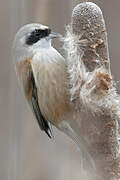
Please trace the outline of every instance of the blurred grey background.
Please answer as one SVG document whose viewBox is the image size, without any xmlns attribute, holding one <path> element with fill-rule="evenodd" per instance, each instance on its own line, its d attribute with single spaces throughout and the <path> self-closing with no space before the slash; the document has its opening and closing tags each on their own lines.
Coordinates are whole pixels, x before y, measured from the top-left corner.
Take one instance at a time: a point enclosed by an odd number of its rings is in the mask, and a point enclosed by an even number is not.
<svg viewBox="0 0 120 180">
<path fill-rule="evenodd" d="M 72 8 L 81 1 L 79 0 L 9 0 L 3 1 L 1 0 L 0 13 L 0 58 L 1 56 L 0 65 L 0 135 L 0 179 L 3 180 L 74 180 L 79 180 L 79 174 L 80 162 L 79 151 L 74 143 L 63 134 L 54 128 L 53 127 L 54 139 L 50 140 L 44 133 L 40 131 L 36 121 L 35 121 L 31 112 L 27 104 L 22 95 L 17 82 L 11 57 L 11 48 L 14 35 L 21 26 L 27 23 L 36 22 L 50 26 L 55 31 L 64 34 L 65 32 L 65 27 L 70 21 Z M 120 48 L 119 44 L 120 40 L 120 1 L 106 0 L 96 0 L 92 1 L 96 3 L 102 8 L 107 27 L 112 72 L 115 80 L 120 80 L 120 62 L 119 58 Z M 56 41 L 54 46 L 59 47 L 58 43 Z"/>
</svg>

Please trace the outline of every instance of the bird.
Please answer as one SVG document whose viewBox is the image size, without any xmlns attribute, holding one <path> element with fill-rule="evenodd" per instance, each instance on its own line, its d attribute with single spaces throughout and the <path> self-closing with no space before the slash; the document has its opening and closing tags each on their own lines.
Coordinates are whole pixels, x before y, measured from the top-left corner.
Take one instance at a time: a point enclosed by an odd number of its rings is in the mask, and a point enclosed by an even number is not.
<svg viewBox="0 0 120 180">
<path fill-rule="evenodd" d="M 13 63 L 15 67 L 19 82 L 20 86 L 21 86 L 24 93 L 26 99 L 29 104 L 34 116 L 38 123 L 41 130 L 45 131 L 47 135 L 51 138 L 52 136 L 51 123 L 59 128 L 60 128 L 59 122 L 64 119 L 66 119 L 66 115 L 69 114 L 72 105 L 69 100 L 68 84 L 67 69 L 65 60 L 61 54 L 54 48 L 53 48 L 51 43 L 52 39 L 58 37 L 58 38 L 62 36 L 58 33 L 52 32 L 50 28 L 47 26 L 40 24 L 32 23 L 34 24 L 29 24 L 25 25 L 19 29 L 15 36 L 13 43 L 12 51 L 13 59 Z"/>
<path fill-rule="evenodd" d="M 36 119 L 41 130 L 47 134 L 49 138 L 53 138 L 51 126 L 54 126 L 74 141 L 79 147 L 82 159 L 82 164 L 86 164 L 89 162 L 94 167 L 94 163 L 89 153 L 86 148 L 85 144 L 84 139 L 81 133 L 82 131 L 82 118 L 84 118 L 80 116 L 81 113 L 79 107 L 77 109 L 73 99 L 72 98 L 71 89 L 72 91 L 76 90 L 71 84 L 72 69 L 73 71 L 75 70 L 71 68 L 72 64 L 67 60 L 53 47 L 51 43 L 52 39 L 57 37 L 61 38 L 60 34 L 51 31 L 51 30 L 48 26 L 32 23 L 34 24 L 27 24 L 20 28 L 15 36 L 13 43 L 12 51 L 13 61 L 20 86 L 29 105 L 33 114 Z"/>
</svg>

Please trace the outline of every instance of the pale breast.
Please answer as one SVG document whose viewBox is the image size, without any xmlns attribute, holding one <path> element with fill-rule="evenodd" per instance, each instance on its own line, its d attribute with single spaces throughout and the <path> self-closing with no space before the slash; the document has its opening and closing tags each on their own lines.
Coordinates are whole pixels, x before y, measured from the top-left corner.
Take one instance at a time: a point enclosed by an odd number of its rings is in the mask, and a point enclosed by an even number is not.
<svg viewBox="0 0 120 180">
<path fill-rule="evenodd" d="M 68 85 L 67 78 L 67 74 L 66 65 L 64 60 L 60 54 L 58 54 L 54 56 L 50 57 L 50 55 L 47 56 L 46 57 L 44 53 L 42 57 L 41 53 L 39 56 L 40 60 L 33 60 L 32 62 L 32 66 L 38 91 L 39 105 L 42 113 L 45 117 L 46 119 L 50 121 L 54 124 L 58 123 L 65 115 L 66 112 L 70 110 L 71 106 L 69 99 L 69 91 L 67 85 Z"/>
</svg>

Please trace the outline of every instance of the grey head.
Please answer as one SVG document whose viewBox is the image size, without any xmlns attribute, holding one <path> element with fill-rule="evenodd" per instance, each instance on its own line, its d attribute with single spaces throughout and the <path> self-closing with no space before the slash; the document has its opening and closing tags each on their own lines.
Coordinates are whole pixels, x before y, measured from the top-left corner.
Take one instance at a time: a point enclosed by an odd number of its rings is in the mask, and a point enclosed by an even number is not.
<svg viewBox="0 0 120 180">
<path fill-rule="evenodd" d="M 51 46 L 51 39 L 55 38 L 56 37 L 60 37 L 60 34 L 59 34 L 52 32 L 50 28 L 41 24 L 28 24 L 20 28 L 20 29 L 17 33 L 14 40 L 13 45 L 12 52 L 14 60 L 14 61 L 23 60 L 26 58 L 28 58 L 33 55 L 36 51 L 37 50 L 41 48 L 47 48 Z"/>
</svg>

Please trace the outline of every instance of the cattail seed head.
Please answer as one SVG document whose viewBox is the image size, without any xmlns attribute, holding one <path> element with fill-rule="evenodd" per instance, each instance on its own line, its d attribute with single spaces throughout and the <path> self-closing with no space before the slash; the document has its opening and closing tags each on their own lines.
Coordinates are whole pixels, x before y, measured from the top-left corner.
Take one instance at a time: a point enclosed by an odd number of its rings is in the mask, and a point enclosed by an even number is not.
<svg viewBox="0 0 120 180">
<path fill-rule="evenodd" d="M 72 14 L 71 25 L 71 30 L 74 35 L 76 35 L 82 39 L 78 39 L 79 42 L 80 40 L 86 42 L 86 44 L 83 49 L 84 53 L 84 55 L 82 59 L 88 70 L 88 71 L 92 71 L 97 67 L 103 65 L 106 69 L 106 70 L 110 71 L 109 66 L 109 55 L 108 51 L 107 34 L 104 20 L 101 9 L 95 4 L 91 2 L 85 2 L 77 5 L 74 9 Z M 78 42 L 78 52 L 80 47 Z M 82 33 L 82 38 L 81 36 Z"/>
</svg>

